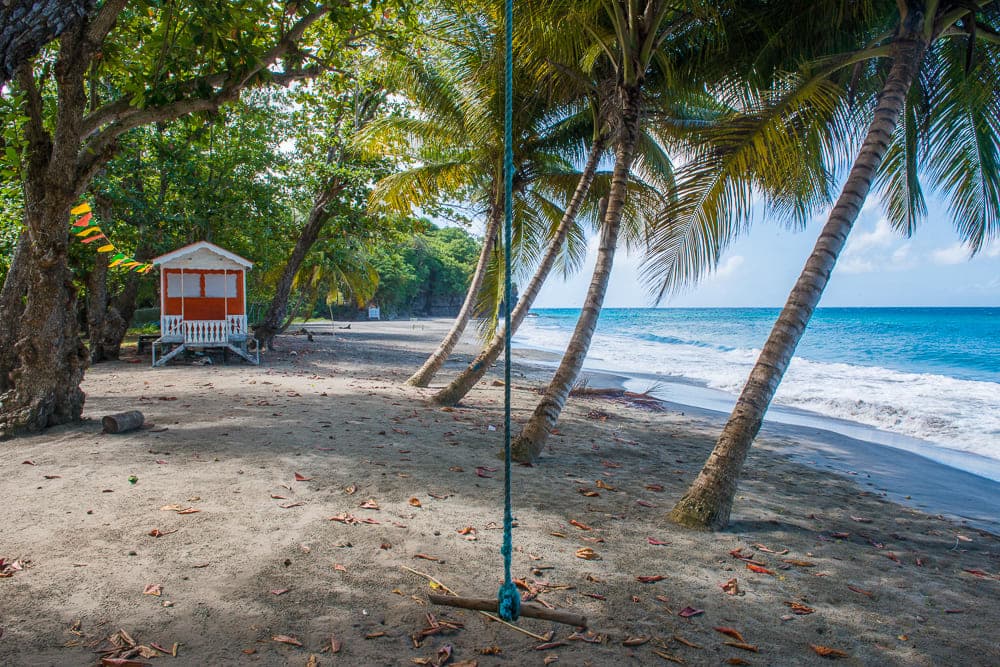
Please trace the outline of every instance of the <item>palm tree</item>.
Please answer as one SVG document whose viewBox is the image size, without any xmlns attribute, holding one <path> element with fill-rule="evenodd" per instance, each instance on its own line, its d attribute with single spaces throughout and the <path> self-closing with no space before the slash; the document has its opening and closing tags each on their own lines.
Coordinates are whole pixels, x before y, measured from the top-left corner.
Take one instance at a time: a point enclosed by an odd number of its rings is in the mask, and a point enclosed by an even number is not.
<svg viewBox="0 0 1000 667">
<path fill-rule="evenodd" d="M 391 74 L 415 106 L 415 115 L 382 119 L 367 130 L 363 142 L 367 151 L 387 150 L 409 145 L 415 165 L 381 180 L 372 196 L 377 204 L 402 213 L 417 207 L 441 207 L 447 198 L 467 198 L 477 202 L 486 219 L 482 249 L 464 301 L 448 333 L 422 366 L 406 382 L 414 386 L 427 386 L 457 344 L 473 315 L 483 312 L 496 314 L 498 289 L 481 290 L 500 260 L 496 240 L 503 218 L 502 193 L 502 89 L 499 85 L 503 54 L 491 29 L 499 22 L 495 16 L 459 12 L 446 18 L 452 36 L 462 30 L 463 39 L 451 42 L 437 63 L 431 57 L 407 58 Z M 515 67 L 515 124 L 516 131 L 514 189 L 518 248 L 534 246 L 540 229 L 555 230 L 563 214 L 562 207 L 551 195 L 565 190 L 566 175 L 577 173 L 561 154 L 566 145 L 566 124 L 554 120 L 546 92 L 536 87 L 523 67 Z"/>
<path fill-rule="evenodd" d="M 925 173 L 948 198 L 959 231 L 973 254 L 1000 233 L 1000 103 L 996 92 L 1000 77 L 997 31 L 1000 15 L 995 1 L 970 3 L 898 0 L 895 12 L 882 12 L 882 31 L 867 48 L 837 58 L 811 77 L 802 77 L 805 87 L 852 65 L 856 80 L 866 74 L 881 83 L 870 124 L 845 183 L 812 252 L 764 346 L 731 415 L 703 469 L 670 514 L 673 522 L 698 529 L 721 529 L 727 525 L 742 466 L 797 345 L 819 301 L 858 214 L 873 185 L 882 185 L 888 216 L 897 227 L 910 233 L 924 211 L 920 175 Z M 887 56 L 888 71 L 873 61 Z M 920 172 L 922 159 L 928 165 Z"/>
<path fill-rule="evenodd" d="M 643 116 L 655 100 L 646 78 L 666 77 L 670 64 L 662 46 L 668 38 L 694 29 L 702 21 L 693 14 L 676 10 L 664 0 L 648 0 L 644 3 L 614 0 L 608 2 L 554 3 L 556 20 L 547 16 L 544 20 L 554 26 L 549 35 L 571 49 L 561 62 L 580 62 L 583 55 L 593 65 L 598 63 L 614 72 L 614 85 L 602 101 L 607 105 L 614 132 L 613 140 L 615 159 L 607 207 L 603 217 L 596 264 L 578 322 L 562 360 L 532 416 L 512 445 L 512 455 L 518 461 L 533 461 L 539 456 L 581 369 L 599 318 L 618 243 L 628 184 L 642 134 Z M 586 36 L 589 43 L 576 53 L 572 52 L 574 45 L 567 35 Z"/>
</svg>

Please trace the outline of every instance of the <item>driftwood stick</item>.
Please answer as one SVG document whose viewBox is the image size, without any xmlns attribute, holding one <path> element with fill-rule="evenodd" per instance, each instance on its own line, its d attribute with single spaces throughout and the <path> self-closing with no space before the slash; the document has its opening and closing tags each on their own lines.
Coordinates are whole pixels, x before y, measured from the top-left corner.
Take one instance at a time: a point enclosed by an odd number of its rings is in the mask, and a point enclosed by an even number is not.
<svg viewBox="0 0 1000 667">
<path fill-rule="evenodd" d="M 526 617 L 552 621 L 576 627 L 587 627 L 587 621 L 585 616 L 570 612 L 549 609 L 533 603 L 522 603 L 519 615 Z M 432 604 L 448 606 L 481 611 L 498 612 L 498 606 L 497 599 L 479 598 L 471 598 L 430 594 L 428 599 Z"/>
<path fill-rule="evenodd" d="M 144 417 L 140 411 L 131 411 L 109 415 L 102 418 L 102 426 L 105 432 L 112 434 L 120 433 L 138 429 L 143 425 Z"/>
<path fill-rule="evenodd" d="M 518 626 L 505 621 L 497 616 L 483 611 L 478 612 L 484 617 L 492 621 L 499 623 L 525 635 L 543 642 L 549 641 L 549 638 L 536 634 Z M 431 582 L 451 594 L 457 596 L 457 593 L 432 576 L 404 565 L 400 567 L 404 570 L 421 577 Z"/>
</svg>

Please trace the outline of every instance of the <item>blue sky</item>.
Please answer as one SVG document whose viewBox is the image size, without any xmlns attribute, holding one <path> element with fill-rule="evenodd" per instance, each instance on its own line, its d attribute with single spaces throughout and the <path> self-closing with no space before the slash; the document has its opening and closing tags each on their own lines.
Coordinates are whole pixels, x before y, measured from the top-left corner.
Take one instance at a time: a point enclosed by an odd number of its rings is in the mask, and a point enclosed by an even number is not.
<svg viewBox="0 0 1000 667">
<path fill-rule="evenodd" d="M 925 222 L 909 240 L 898 235 L 883 220 L 878 196 L 871 196 L 862 211 L 821 302 L 820 306 L 1000 306 L 1000 241 L 995 241 L 970 261 L 967 249 L 961 245 L 944 205 L 939 201 L 928 200 L 929 214 Z M 661 307 L 781 307 L 798 275 L 826 218 L 818 214 L 803 231 L 791 231 L 778 224 L 759 218 L 750 233 L 736 241 L 723 255 L 718 270 L 696 287 L 662 302 Z M 617 256 L 606 300 L 605 307 L 646 307 L 654 304 L 639 278 L 640 256 Z M 536 301 L 536 308 L 578 307 L 582 304 L 596 256 L 596 239 L 590 239 L 587 266 L 566 282 L 552 275 Z"/>
</svg>

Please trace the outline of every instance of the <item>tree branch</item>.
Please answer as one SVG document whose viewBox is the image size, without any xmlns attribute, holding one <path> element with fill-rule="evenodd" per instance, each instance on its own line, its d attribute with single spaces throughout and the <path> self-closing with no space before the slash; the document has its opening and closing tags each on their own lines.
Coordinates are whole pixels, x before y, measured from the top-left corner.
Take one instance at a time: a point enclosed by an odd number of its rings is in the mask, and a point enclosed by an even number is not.
<svg viewBox="0 0 1000 667">
<path fill-rule="evenodd" d="M 255 65 L 238 77 L 231 72 L 223 72 L 207 75 L 179 83 L 174 88 L 178 94 L 194 94 L 208 87 L 216 91 L 209 99 L 220 99 L 240 92 L 252 78 L 294 49 L 306 30 L 330 11 L 327 7 L 320 7 L 301 19 L 280 38 L 277 44 L 262 56 Z M 83 119 L 81 133 L 83 139 L 91 138 L 103 127 L 110 125 L 101 133 L 110 131 L 117 136 L 139 125 L 132 125 L 118 132 L 121 123 L 131 117 L 157 107 L 138 108 L 131 105 L 127 99 L 123 98 L 99 108 Z M 276 73 L 270 78 L 280 85 L 286 86 L 293 81 L 318 75 L 322 70 L 318 67 L 283 73 Z M 186 100 L 178 100 L 158 108 L 166 108 Z M 156 119 L 169 120 L 178 116 Z"/>
<path fill-rule="evenodd" d="M 97 14 L 86 28 L 85 37 L 88 44 L 88 49 L 92 52 L 100 47 L 117 20 L 118 16 L 127 4 L 129 0 L 106 0 Z"/>
</svg>

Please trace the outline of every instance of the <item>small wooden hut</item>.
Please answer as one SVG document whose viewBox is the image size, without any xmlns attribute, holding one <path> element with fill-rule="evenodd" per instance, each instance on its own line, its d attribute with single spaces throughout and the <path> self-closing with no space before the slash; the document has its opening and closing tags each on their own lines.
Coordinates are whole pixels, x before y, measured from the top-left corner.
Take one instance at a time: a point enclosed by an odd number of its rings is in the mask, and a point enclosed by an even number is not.
<svg viewBox="0 0 1000 667">
<path fill-rule="evenodd" d="M 252 262 L 207 241 L 202 241 L 183 247 L 154 259 L 152 263 L 160 268 L 161 326 L 160 336 L 153 344 L 153 366 L 160 366 L 187 349 L 221 348 L 232 351 L 254 364 L 259 364 L 259 349 L 250 354 L 247 322 L 245 272 L 254 266 Z"/>
</svg>

